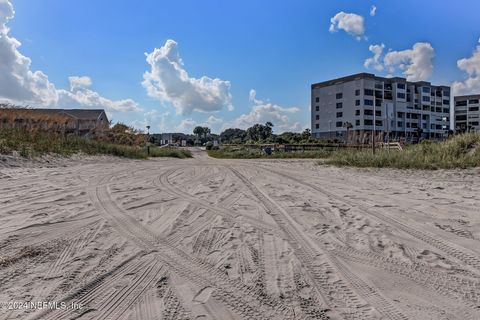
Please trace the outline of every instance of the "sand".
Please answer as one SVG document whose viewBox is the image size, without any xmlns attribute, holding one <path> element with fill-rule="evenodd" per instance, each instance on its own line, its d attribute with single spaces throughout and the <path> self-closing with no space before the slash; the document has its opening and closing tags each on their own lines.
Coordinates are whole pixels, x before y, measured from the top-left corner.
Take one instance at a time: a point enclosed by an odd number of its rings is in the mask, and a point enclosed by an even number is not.
<svg viewBox="0 0 480 320">
<path fill-rule="evenodd" d="M 195 159 L 158 159 L 141 161 L 104 157 L 45 158 L 37 161 L 20 161 L 14 157 L 4 157 L 0 163 L 0 319 L 388 319 L 480 319 L 480 170 L 434 171 L 412 171 L 342 168 L 319 165 L 310 160 L 219 160 L 209 158 L 203 151 L 195 150 Z"/>
</svg>

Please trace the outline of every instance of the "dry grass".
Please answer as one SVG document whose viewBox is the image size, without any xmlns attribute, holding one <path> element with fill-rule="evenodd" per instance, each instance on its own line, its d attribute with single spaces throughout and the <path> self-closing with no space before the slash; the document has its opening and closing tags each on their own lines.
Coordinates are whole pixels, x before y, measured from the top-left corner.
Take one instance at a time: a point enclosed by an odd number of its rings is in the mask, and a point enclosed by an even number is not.
<svg viewBox="0 0 480 320">
<path fill-rule="evenodd" d="M 415 145 L 407 146 L 403 152 L 391 150 L 379 150 L 374 154 L 369 150 L 340 150 L 332 153 L 330 158 L 323 163 L 341 166 L 370 167 L 389 167 L 403 169 L 441 169 L 462 168 L 475 167 L 480 166 L 480 133 L 469 133 L 455 136 L 443 142 L 423 141 L 425 142 Z"/>
</svg>

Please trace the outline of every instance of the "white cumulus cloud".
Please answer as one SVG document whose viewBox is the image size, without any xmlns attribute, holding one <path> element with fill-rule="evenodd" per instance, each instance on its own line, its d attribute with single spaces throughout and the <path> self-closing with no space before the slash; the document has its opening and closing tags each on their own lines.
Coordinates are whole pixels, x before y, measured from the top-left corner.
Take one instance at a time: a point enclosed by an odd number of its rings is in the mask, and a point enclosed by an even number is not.
<svg viewBox="0 0 480 320">
<path fill-rule="evenodd" d="M 433 71 L 433 59 L 435 55 L 434 49 L 430 43 L 418 42 L 413 45 L 412 49 L 408 49 L 400 51 L 389 51 L 382 57 L 384 45 L 370 45 L 369 50 L 373 53 L 373 57 L 366 59 L 363 65 L 367 68 L 372 67 L 378 71 L 386 70 L 391 74 L 392 74 L 399 70 L 408 81 L 416 81 L 427 80 L 431 75 Z"/>
<path fill-rule="evenodd" d="M 257 99 L 256 92 L 253 88 L 250 92 L 250 100 L 253 104 L 249 113 L 243 114 L 236 119 L 232 121 L 224 123 L 223 129 L 230 128 L 238 128 L 245 129 L 257 123 L 263 124 L 267 122 L 272 122 L 274 125 L 274 130 L 279 132 L 288 131 L 298 131 L 302 129 L 301 123 L 291 120 L 291 115 L 298 113 L 301 109 L 294 107 L 284 107 L 265 101 Z"/>
<path fill-rule="evenodd" d="M 71 91 L 75 91 L 77 89 L 87 88 L 91 86 L 92 85 L 92 81 L 90 77 L 86 76 L 71 76 L 69 77 L 70 89 Z"/>
<path fill-rule="evenodd" d="M 123 112 L 136 111 L 141 111 L 138 105 L 133 99 L 113 100 L 109 99 L 102 96 L 97 92 L 90 89 L 92 82 L 90 78 L 85 76 L 80 77 L 78 76 L 69 77 L 70 86 L 70 90 L 64 90 L 62 89 L 56 90 L 58 97 L 55 106 L 62 108 L 81 108 L 85 107 L 92 108 L 104 108 L 108 111 L 119 111 Z"/>
<path fill-rule="evenodd" d="M 370 11 L 370 16 L 372 16 L 372 17 L 376 15 L 377 7 L 374 5 L 372 5 Z"/>
<path fill-rule="evenodd" d="M 383 65 L 381 61 L 381 56 L 385 47 L 383 43 L 379 45 L 370 45 L 369 47 L 369 51 L 370 51 L 374 54 L 373 57 L 367 58 L 364 63 L 365 68 L 373 67 L 375 70 L 379 71 L 383 71 L 384 69 Z"/>
<path fill-rule="evenodd" d="M 349 34 L 356 37 L 357 40 L 360 40 L 365 33 L 364 18 L 363 16 L 353 13 L 346 13 L 342 11 L 338 13 L 330 19 L 331 24 L 330 25 L 329 30 L 331 33 L 335 32 L 339 30 L 343 30 Z"/>
<path fill-rule="evenodd" d="M 454 95 L 475 94 L 480 92 L 480 46 L 478 44 L 471 57 L 467 58 L 463 58 L 457 61 L 457 65 L 459 69 L 463 71 L 467 74 L 467 78 L 462 81 L 456 81 L 452 83 L 452 90 Z"/>
<path fill-rule="evenodd" d="M 146 53 L 146 60 L 152 69 L 144 73 L 144 80 L 142 84 L 145 88 L 149 96 L 156 98 L 164 102 L 169 102 L 176 108 L 177 114 L 187 115 L 193 111 L 206 112 L 211 112 L 218 111 L 224 108 L 232 110 L 232 98 L 230 92 L 230 82 L 216 78 L 213 79 L 206 76 L 199 78 L 190 77 L 185 69 L 177 48 L 177 43 L 173 40 L 167 40 L 163 46 L 159 48 L 155 48 L 151 53 Z"/>
<path fill-rule="evenodd" d="M 114 101 L 103 97 L 98 93 L 88 88 L 92 83 L 89 77 L 80 77 L 74 76 L 69 78 L 70 84 L 70 90 L 57 89 L 54 84 L 49 81 L 48 76 L 41 71 L 31 71 L 31 59 L 23 55 L 19 50 L 21 43 L 9 34 L 10 31 L 7 25 L 8 21 L 14 17 L 14 11 L 13 6 L 9 0 L 0 0 L 0 100 L 17 104 L 46 107 L 55 107 L 70 108 L 74 107 L 91 108 L 104 108 L 108 111 L 133 111 L 138 110 L 138 105 L 131 99 Z"/>
</svg>

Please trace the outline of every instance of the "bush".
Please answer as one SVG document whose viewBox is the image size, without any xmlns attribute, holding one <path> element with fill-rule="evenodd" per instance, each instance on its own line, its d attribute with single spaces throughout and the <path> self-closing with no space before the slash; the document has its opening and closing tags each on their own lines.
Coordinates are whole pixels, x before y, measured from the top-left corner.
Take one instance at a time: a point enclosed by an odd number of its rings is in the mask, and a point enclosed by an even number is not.
<svg viewBox="0 0 480 320">
<path fill-rule="evenodd" d="M 388 167 L 410 169 L 438 169 L 461 168 L 480 166 L 480 133 L 470 133 L 455 136 L 448 140 L 441 142 L 430 141 L 408 146 L 402 151 L 389 150 L 379 149 L 374 156 L 371 150 L 343 150 L 332 153 L 332 156 L 324 163 L 342 166 L 371 167 Z"/>
<path fill-rule="evenodd" d="M 90 155 L 96 155 L 101 154 L 140 159 L 144 159 L 148 158 L 146 147 L 133 146 L 109 143 L 110 142 L 83 139 L 76 136 L 64 136 L 58 133 L 41 131 L 29 131 L 22 129 L 0 129 L 0 153 L 10 153 L 13 151 L 18 151 L 22 157 L 32 157 L 50 153 L 58 154 L 68 156 L 77 153 L 82 153 Z M 190 152 L 186 150 L 174 149 L 172 148 L 164 149 L 153 147 L 149 156 L 156 157 L 173 157 L 182 158 L 191 157 Z"/>
<path fill-rule="evenodd" d="M 265 152 L 260 149 L 228 147 L 218 149 L 213 149 L 208 151 L 209 156 L 216 158 L 233 159 L 244 159 L 267 158 L 326 158 L 330 156 L 331 152 L 325 149 L 316 150 L 300 151 L 292 151 L 288 152 L 280 151 L 273 151 L 271 155 L 267 155 Z"/>
</svg>

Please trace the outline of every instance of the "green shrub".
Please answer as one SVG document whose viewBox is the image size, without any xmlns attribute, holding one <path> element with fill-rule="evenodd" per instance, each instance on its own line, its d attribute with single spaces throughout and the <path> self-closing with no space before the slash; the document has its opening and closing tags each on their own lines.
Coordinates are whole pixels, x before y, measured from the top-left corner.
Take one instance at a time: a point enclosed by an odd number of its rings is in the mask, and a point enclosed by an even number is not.
<svg viewBox="0 0 480 320">
<path fill-rule="evenodd" d="M 149 158 L 145 147 L 116 144 L 103 141 L 91 140 L 81 138 L 74 136 L 63 136 L 56 133 L 41 131 L 28 131 L 21 129 L 0 129 L 0 153 L 9 153 L 17 149 L 22 157 L 33 157 L 48 153 L 52 153 L 67 156 L 77 153 L 82 153 L 90 155 L 96 155 L 101 154 L 140 159 L 144 159 Z M 191 156 L 190 151 L 171 148 L 160 148 L 152 147 L 150 157 L 167 157 L 186 158 Z"/>
<path fill-rule="evenodd" d="M 265 152 L 260 149 L 256 149 L 239 147 L 224 147 L 226 148 L 212 149 L 208 151 L 209 156 L 216 158 L 233 159 L 244 159 L 267 158 L 325 158 L 329 157 L 331 152 L 326 149 L 315 150 L 299 151 L 291 151 L 287 152 L 281 151 L 273 151 L 271 155 L 267 155 Z"/>
<path fill-rule="evenodd" d="M 480 166 L 480 134 L 476 133 L 469 133 L 455 136 L 452 138 L 442 142 L 430 141 L 408 146 L 402 151 L 378 149 L 375 155 L 371 150 L 342 150 L 332 153 L 332 156 L 324 163 L 342 166 L 371 167 L 388 167 L 410 169 L 438 169 L 461 168 Z"/>
</svg>

